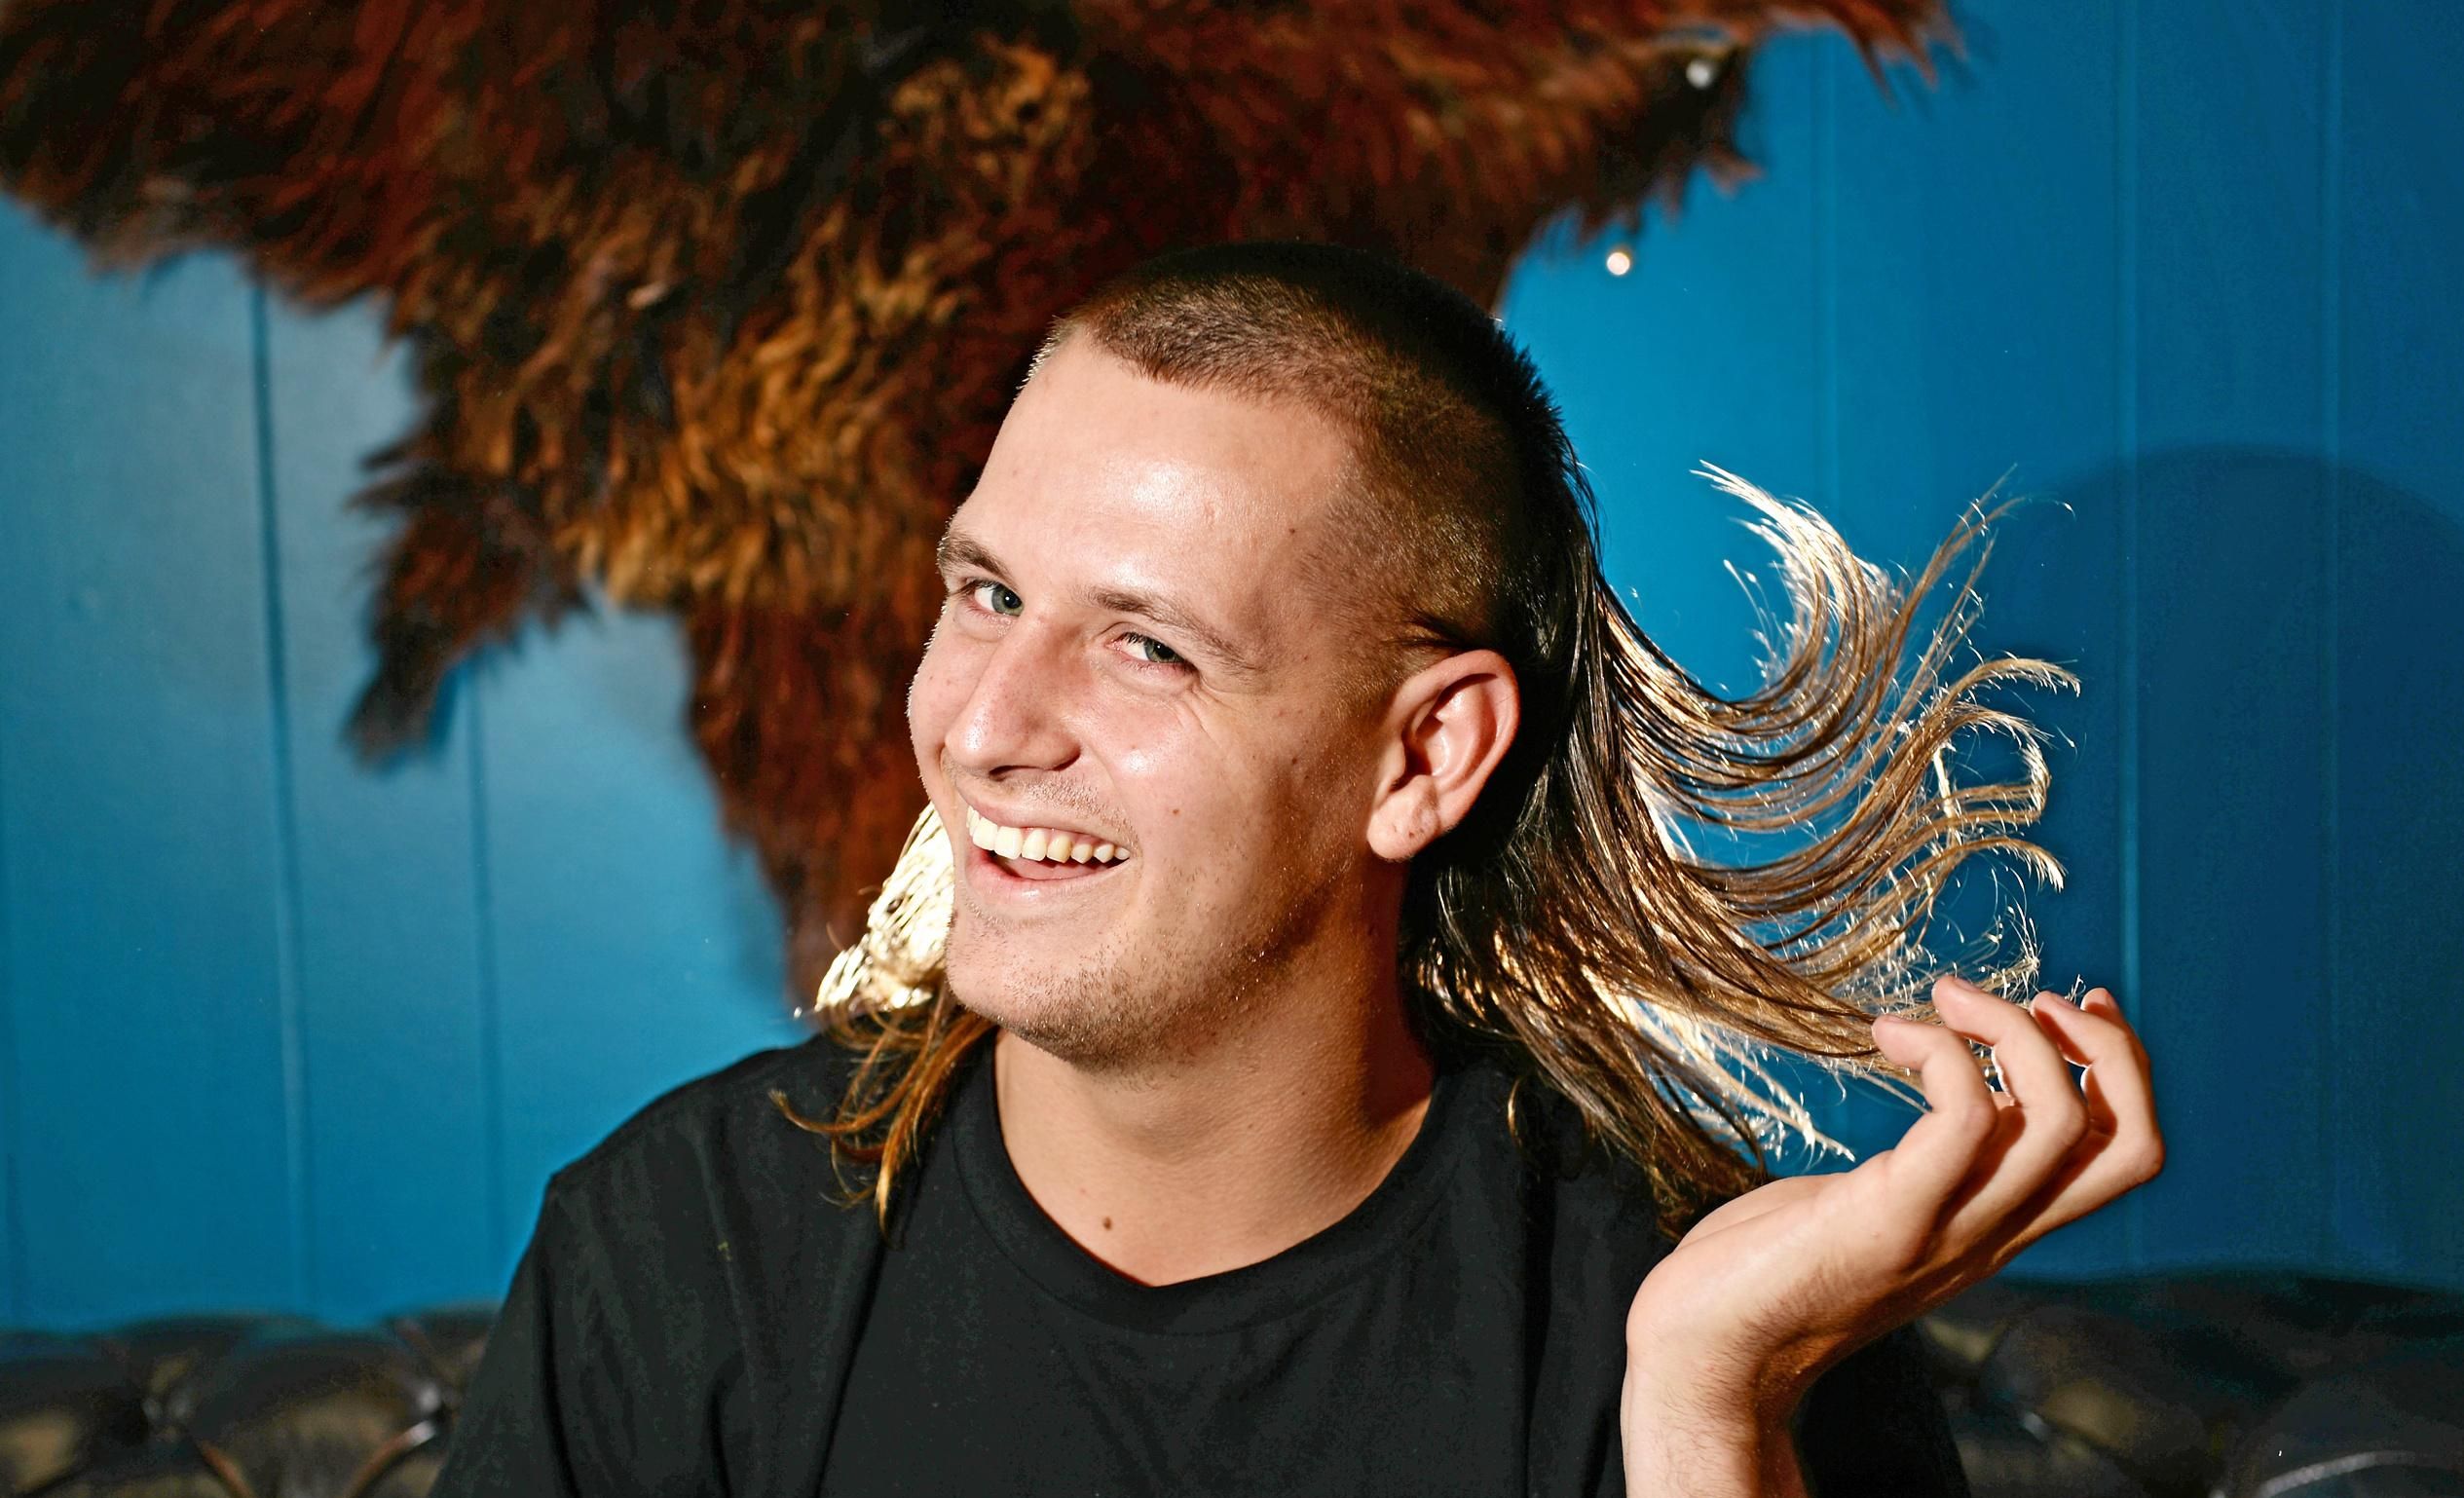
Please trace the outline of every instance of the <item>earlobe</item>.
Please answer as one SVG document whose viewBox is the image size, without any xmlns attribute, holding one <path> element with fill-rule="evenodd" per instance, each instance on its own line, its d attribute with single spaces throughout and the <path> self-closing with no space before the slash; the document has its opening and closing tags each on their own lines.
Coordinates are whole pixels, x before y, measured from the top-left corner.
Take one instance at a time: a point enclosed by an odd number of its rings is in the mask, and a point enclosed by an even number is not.
<svg viewBox="0 0 2464 1498">
<path fill-rule="evenodd" d="M 1380 857 L 1397 863 L 1408 861 L 1446 830 L 1433 792 L 1433 784 L 1424 769 L 1413 773 L 1392 790 L 1373 817 L 1370 830 L 1370 848 Z"/>
</svg>

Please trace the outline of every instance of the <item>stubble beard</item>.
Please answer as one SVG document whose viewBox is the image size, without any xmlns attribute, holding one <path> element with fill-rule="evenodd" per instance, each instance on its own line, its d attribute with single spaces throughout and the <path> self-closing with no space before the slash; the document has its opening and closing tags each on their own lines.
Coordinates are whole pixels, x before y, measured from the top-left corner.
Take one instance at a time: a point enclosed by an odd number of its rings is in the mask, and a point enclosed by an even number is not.
<svg viewBox="0 0 2464 1498">
<path fill-rule="evenodd" d="M 1321 930 L 1330 910 L 1331 870 L 1311 878 L 1287 865 L 1276 895 L 1248 909 L 1243 923 L 1207 940 L 1192 930 L 1142 940 L 1111 932 L 1065 968 L 1030 961 L 962 906 L 954 915 L 950 950 L 954 954 L 980 944 L 977 962 L 994 970 L 963 979 L 953 974 L 949 989 L 953 1001 L 1082 1071 L 1126 1075 L 1157 1072 L 1203 1054 L 1255 1012 Z"/>
</svg>

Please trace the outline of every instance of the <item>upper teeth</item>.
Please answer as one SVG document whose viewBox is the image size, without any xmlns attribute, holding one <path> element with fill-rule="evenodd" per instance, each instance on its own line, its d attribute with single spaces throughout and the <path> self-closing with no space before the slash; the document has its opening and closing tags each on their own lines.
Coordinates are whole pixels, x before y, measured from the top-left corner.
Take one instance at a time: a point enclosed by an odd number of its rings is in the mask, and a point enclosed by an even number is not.
<svg viewBox="0 0 2464 1498">
<path fill-rule="evenodd" d="M 1129 852 L 1107 842 L 1095 842 L 1075 833 L 1054 829 L 1006 827 L 989 820 L 969 805 L 966 809 L 968 833 L 975 845 L 1004 857 L 1057 862 L 1108 863 L 1125 859 Z"/>
</svg>

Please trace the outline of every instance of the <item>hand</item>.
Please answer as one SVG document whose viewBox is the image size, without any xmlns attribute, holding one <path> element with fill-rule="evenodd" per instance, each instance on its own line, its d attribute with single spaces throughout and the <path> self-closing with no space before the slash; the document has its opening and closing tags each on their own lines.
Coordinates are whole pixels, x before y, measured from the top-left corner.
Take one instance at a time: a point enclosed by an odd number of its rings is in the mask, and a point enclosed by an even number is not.
<svg viewBox="0 0 2464 1498">
<path fill-rule="evenodd" d="M 2045 992 L 2024 1008 L 1950 977 L 1933 987 L 1942 1026 L 1879 1018 L 1872 1029 L 1883 1056 L 1919 1071 L 1929 1108 L 1896 1144 L 1848 1171 L 1780 1179 L 1724 1204 L 1701 1219 L 1647 1278 L 1629 1309 L 1626 1432 L 1629 1467 L 1638 1444 L 1666 1449 L 1673 1426 L 1693 1426 L 1683 1441 L 1699 1445 L 1746 1420 L 1767 1443 L 1819 1374 L 1849 1353 L 1998 1271 L 2027 1245 L 2158 1175 L 2164 1158 L 2147 1053 L 2107 989 L 2092 990 L 2077 1008 Z M 1990 1044 L 2005 1090 L 1989 1090 L 1964 1036 Z M 2086 1067 L 2082 1087 L 2074 1084 L 2065 1061 Z"/>
</svg>

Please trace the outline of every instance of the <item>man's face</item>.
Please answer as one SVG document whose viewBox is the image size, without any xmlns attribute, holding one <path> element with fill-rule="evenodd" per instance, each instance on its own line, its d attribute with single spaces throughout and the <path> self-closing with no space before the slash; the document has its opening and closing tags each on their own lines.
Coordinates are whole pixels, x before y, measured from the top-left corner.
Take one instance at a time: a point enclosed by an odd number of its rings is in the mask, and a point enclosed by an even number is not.
<svg viewBox="0 0 2464 1498">
<path fill-rule="evenodd" d="M 1377 771 L 1378 707 L 1339 688 L 1354 633 L 1299 582 L 1325 534 L 1347 445 L 1329 422 L 1301 408 L 1158 383 L 1077 337 L 1048 357 L 1009 411 L 975 492 L 952 518 L 944 545 L 945 607 L 909 693 L 911 732 L 924 785 L 950 831 L 958 871 L 946 972 L 955 997 L 1050 1053 L 1085 1066 L 1118 1065 L 1190 1050 L 1293 969 L 1357 947 L 1371 854 L 1363 835 Z M 1023 835 L 1022 855 L 1038 829 L 1065 832 L 1067 845 L 1115 843 L 1116 862 L 1051 861 L 1033 862 L 977 846 L 969 810 Z"/>
</svg>

